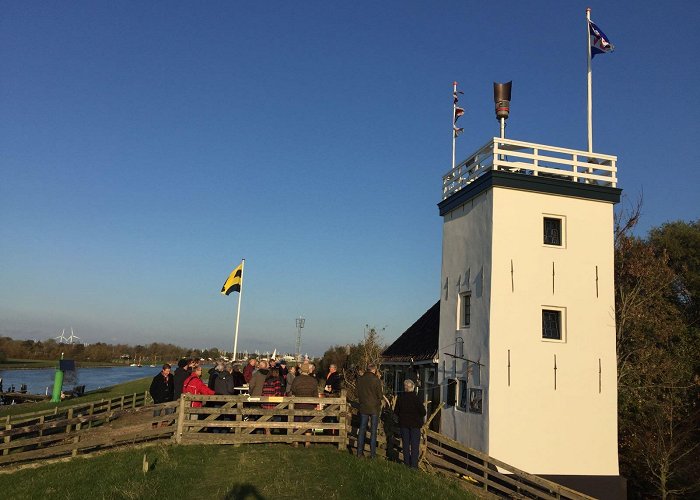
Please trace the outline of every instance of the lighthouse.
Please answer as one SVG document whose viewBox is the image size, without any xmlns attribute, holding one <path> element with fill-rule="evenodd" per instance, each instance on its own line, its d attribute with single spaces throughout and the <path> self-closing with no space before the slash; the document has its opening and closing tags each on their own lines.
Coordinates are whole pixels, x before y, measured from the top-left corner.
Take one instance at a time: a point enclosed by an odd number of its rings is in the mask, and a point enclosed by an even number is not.
<svg viewBox="0 0 700 500">
<path fill-rule="evenodd" d="M 614 291 L 614 205 L 619 202 L 621 191 L 617 186 L 616 156 L 504 138 L 504 121 L 508 116 L 510 86 L 495 87 L 496 114 L 501 124 L 501 136 L 492 138 L 442 177 L 442 199 L 438 205 L 443 224 L 438 366 L 438 381 L 443 390 L 440 430 L 443 434 L 522 470 L 550 478 L 583 491 L 617 490 L 620 482 L 617 441 L 617 381 Z"/>
</svg>

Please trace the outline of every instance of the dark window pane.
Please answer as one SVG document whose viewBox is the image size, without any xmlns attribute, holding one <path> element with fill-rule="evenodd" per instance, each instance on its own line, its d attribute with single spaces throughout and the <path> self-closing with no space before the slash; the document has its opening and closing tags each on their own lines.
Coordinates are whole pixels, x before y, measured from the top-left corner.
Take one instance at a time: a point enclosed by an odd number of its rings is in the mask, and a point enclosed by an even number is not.
<svg viewBox="0 0 700 500">
<path fill-rule="evenodd" d="M 459 408 L 466 409 L 468 398 L 467 388 L 467 384 L 466 380 L 459 380 Z"/>
<path fill-rule="evenodd" d="M 470 294 L 465 294 L 461 296 L 462 311 L 461 314 L 461 327 L 465 327 L 470 325 Z"/>
<path fill-rule="evenodd" d="M 561 237 L 561 227 L 562 223 L 561 219 L 553 218 L 544 218 L 544 244 L 561 246 L 562 242 Z"/>
<path fill-rule="evenodd" d="M 561 340 L 561 311 L 547 310 L 542 310 L 542 337 L 548 339 L 554 339 Z"/>
<path fill-rule="evenodd" d="M 448 379 L 447 384 L 447 389 L 446 406 L 454 406 L 456 401 L 457 381 L 456 379 Z"/>
</svg>

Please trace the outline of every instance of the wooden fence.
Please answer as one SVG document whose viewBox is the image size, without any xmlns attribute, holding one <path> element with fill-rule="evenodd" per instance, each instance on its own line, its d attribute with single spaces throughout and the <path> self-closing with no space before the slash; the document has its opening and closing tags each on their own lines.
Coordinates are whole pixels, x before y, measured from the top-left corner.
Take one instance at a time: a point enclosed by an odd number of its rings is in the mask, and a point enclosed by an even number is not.
<svg viewBox="0 0 700 500">
<path fill-rule="evenodd" d="M 455 474 L 470 486 L 478 488 L 483 493 L 500 497 L 531 498 L 549 500 L 563 499 L 590 500 L 593 498 L 553 482 L 520 470 L 431 430 L 425 430 L 423 434 L 422 458 L 430 467 Z"/>
<path fill-rule="evenodd" d="M 74 456 L 81 450 L 98 446 L 93 439 L 100 434 L 93 432 L 98 427 L 102 427 L 126 413 L 146 405 L 148 393 L 136 393 L 106 400 L 102 400 L 25 414 L 5 417 L 0 425 L 0 464 L 32 460 L 70 454 Z M 105 440 L 106 445 L 115 440 L 114 435 Z M 117 441 L 122 441 L 120 435 Z M 171 403 L 172 408 L 176 405 Z"/>
<path fill-rule="evenodd" d="M 127 396 L 48 411 L 9 417 L 0 426 L 0 465 L 63 456 L 71 456 L 116 446 L 154 440 L 171 439 L 182 444 L 206 444 L 281 443 L 300 444 L 325 443 L 356 452 L 359 420 L 355 403 L 347 401 L 344 395 L 337 398 L 268 397 L 183 395 L 178 401 L 145 407 L 147 394 Z M 487 497 L 533 498 L 547 500 L 563 499 L 590 500 L 588 496 L 518 469 L 431 430 L 423 428 L 421 447 L 421 467 L 434 470 L 456 477 L 467 488 Z M 377 454 L 391 460 L 399 460 L 402 454 L 398 431 L 389 413 L 384 413 L 379 425 Z M 119 424 L 119 417 L 138 409 L 140 414 Z M 153 410 L 158 410 L 161 416 L 154 416 Z M 364 446 L 369 449 L 369 435 Z"/>
<path fill-rule="evenodd" d="M 207 396 L 184 394 L 180 401 L 177 423 L 176 442 L 184 444 L 231 444 L 254 443 L 333 443 L 341 450 L 347 446 L 347 402 L 345 397 L 332 398 L 270 397 L 249 398 L 248 396 Z"/>
</svg>

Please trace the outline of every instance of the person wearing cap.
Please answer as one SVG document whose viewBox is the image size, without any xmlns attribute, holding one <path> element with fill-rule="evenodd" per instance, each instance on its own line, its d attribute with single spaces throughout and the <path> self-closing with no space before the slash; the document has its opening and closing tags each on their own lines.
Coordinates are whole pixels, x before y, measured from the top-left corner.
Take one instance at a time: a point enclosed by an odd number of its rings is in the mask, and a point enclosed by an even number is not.
<svg viewBox="0 0 700 500">
<path fill-rule="evenodd" d="M 178 368 L 175 370 L 173 378 L 174 389 L 173 400 L 179 399 L 182 392 L 184 381 L 190 376 L 192 367 L 194 366 L 194 360 L 186 358 L 183 358 L 178 361 Z"/>
<path fill-rule="evenodd" d="M 360 425 L 358 433 L 358 439 L 357 456 L 360 457 L 364 456 L 364 448 L 367 426 L 371 421 L 370 452 L 371 459 L 376 457 L 377 431 L 382 402 L 383 394 L 382 384 L 376 373 L 378 368 L 373 364 L 369 364 L 366 371 L 357 381 L 357 393 L 359 401 Z"/>
</svg>

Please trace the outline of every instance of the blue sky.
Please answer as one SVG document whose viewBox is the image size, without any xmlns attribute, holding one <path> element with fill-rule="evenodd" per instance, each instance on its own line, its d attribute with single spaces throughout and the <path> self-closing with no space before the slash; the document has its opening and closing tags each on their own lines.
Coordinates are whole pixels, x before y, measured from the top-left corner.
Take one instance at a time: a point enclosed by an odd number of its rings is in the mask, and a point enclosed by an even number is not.
<svg viewBox="0 0 700 500">
<path fill-rule="evenodd" d="M 645 197 L 641 232 L 669 220 L 698 218 L 700 176 L 694 159 L 699 137 L 700 80 L 697 67 L 699 3 L 694 1 L 658 2 L 563 2 L 554 0 L 525 2 L 126 2 L 1 2 L 0 45 L 0 335 L 44 340 L 71 326 L 86 342 L 170 342 L 196 347 L 231 348 L 237 297 L 220 295 L 219 289 L 230 271 L 246 257 L 239 348 L 294 350 L 296 316 L 306 316 L 302 350 L 320 355 L 329 345 L 358 342 L 366 324 L 384 329 L 385 341 L 392 341 L 439 298 L 442 223 L 435 205 L 440 201 L 441 177 L 450 167 L 451 81 L 459 81 L 466 109 L 456 153 L 461 160 L 498 133 L 492 102 L 492 81 L 514 80 L 508 138 L 578 149 L 586 149 L 585 6 L 592 6 L 592 18 L 616 45 L 616 51 L 594 59 L 594 151 L 618 155 L 619 183 L 628 198 Z"/>
</svg>

